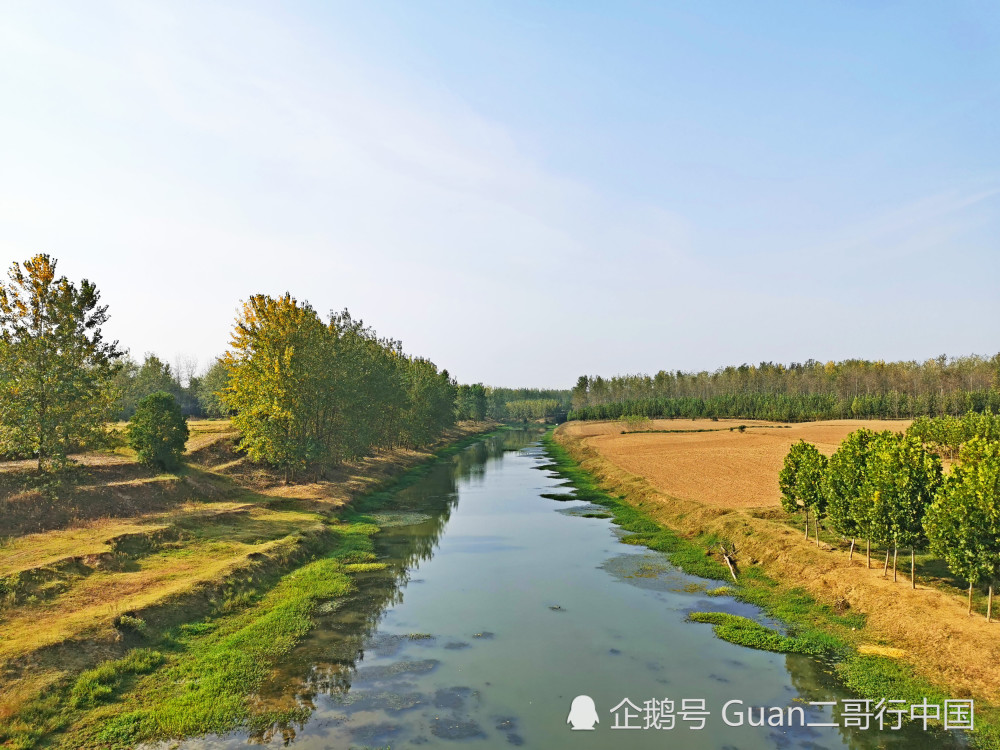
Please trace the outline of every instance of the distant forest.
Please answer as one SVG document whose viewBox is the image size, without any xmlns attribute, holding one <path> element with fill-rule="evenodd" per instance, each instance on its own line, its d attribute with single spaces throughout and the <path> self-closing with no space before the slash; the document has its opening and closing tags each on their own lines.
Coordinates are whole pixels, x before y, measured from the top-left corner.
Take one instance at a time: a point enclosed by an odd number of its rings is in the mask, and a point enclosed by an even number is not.
<svg viewBox="0 0 1000 750">
<path fill-rule="evenodd" d="M 1000 354 L 988 358 L 975 355 L 952 358 L 943 356 L 920 363 L 913 361 L 889 362 L 857 359 L 824 363 L 813 360 L 787 365 L 765 362 L 755 365 L 730 366 L 711 372 L 686 373 L 661 371 L 654 375 L 628 375 L 611 377 L 581 376 L 572 391 L 570 419 L 617 419 L 628 415 L 655 418 L 688 417 L 723 417 L 793 421 L 845 418 L 911 418 L 921 416 L 960 415 L 971 411 L 1000 413 Z"/>
</svg>

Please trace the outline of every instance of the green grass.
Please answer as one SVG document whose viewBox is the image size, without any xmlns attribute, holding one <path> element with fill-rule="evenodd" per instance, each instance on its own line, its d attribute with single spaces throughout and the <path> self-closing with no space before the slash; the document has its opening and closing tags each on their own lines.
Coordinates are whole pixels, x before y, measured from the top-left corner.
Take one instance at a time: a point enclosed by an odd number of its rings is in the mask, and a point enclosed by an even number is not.
<svg viewBox="0 0 1000 750">
<path fill-rule="evenodd" d="M 96 668 L 82 672 L 70 691 L 70 699 L 73 706 L 77 708 L 92 707 L 110 698 L 126 676 L 146 674 L 150 673 L 163 663 L 164 657 L 160 652 L 149 649 L 138 649 L 130 652 L 122 659 L 104 662 Z"/>
<path fill-rule="evenodd" d="M 165 736 L 180 736 L 226 731 L 242 726 L 263 727 L 285 717 L 274 715 L 251 715 L 247 697 L 264 683 L 277 659 L 290 651 L 312 626 L 311 612 L 318 602 L 345 595 L 353 588 L 350 577 L 343 567 L 347 561 L 358 561 L 362 555 L 356 547 L 352 550 L 339 549 L 329 557 L 318 560 L 292 572 L 258 602 L 205 635 L 180 634 L 176 636 L 178 653 L 162 672 L 142 681 L 111 711 L 104 715 L 94 716 L 77 735 L 84 745 L 128 745 Z"/>
<path fill-rule="evenodd" d="M 259 728 L 297 716 L 251 713 L 248 697 L 264 683 L 274 663 L 313 627 L 311 614 L 318 602 L 346 595 L 352 588 L 351 572 L 379 566 L 373 557 L 371 537 L 378 527 L 361 522 L 335 527 L 335 547 L 325 555 L 281 577 L 269 589 L 264 581 L 259 589 L 238 588 L 217 600 L 214 615 L 198 622 L 184 623 L 157 634 L 148 634 L 151 648 L 132 650 L 122 659 L 106 661 L 30 704 L 10 724 L 0 728 L 0 742 L 16 748 L 32 748 L 40 744 L 72 748 L 122 748 L 163 737 L 227 731 L 241 727 Z"/>
<path fill-rule="evenodd" d="M 815 642 L 809 638 L 786 636 L 749 618 L 721 612 L 694 612 L 689 615 L 689 621 L 712 624 L 713 630 L 717 637 L 735 644 L 757 649 L 782 653 L 796 653 L 814 655 L 821 655 L 826 651 L 825 644 Z"/>
</svg>

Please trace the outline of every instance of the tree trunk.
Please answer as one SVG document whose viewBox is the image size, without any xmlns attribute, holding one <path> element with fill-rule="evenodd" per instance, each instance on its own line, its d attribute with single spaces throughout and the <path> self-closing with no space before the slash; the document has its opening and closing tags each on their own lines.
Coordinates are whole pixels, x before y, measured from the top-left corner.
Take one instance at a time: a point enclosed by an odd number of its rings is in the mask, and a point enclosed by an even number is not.
<svg viewBox="0 0 1000 750">
<path fill-rule="evenodd" d="M 911 588 L 915 590 L 916 589 L 915 582 L 915 558 L 914 549 L 915 548 L 911 547 Z"/>
<path fill-rule="evenodd" d="M 893 579 L 895 583 L 897 580 L 897 562 L 898 548 L 894 546 L 893 553 L 893 567 L 894 577 Z"/>
<path fill-rule="evenodd" d="M 853 554 L 855 546 L 856 539 L 852 537 L 851 543 L 849 559 L 849 562 L 852 562 L 853 558 Z"/>
<path fill-rule="evenodd" d="M 968 615 L 971 616 L 973 609 L 973 584 L 971 581 L 969 585 L 968 596 Z"/>
<path fill-rule="evenodd" d="M 993 591 L 993 586 L 991 583 L 989 587 L 988 597 L 987 618 L 987 623 L 991 622 L 992 607 Z"/>
<path fill-rule="evenodd" d="M 805 508 L 805 533 L 804 538 L 808 541 L 809 525 L 809 514 L 808 505 Z"/>
<path fill-rule="evenodd" d="M 883 572 L 883 576 L 886 576 L 887 574 L 889 559 L 889 555 L 890 553 L 887 547 L 885 562 Z"/>
<path fill-rule="evenodd" d="M 870 543 L 870 539 L 866 539 L 866 545 L 867 565 L 868 569 L 871 569 L 871 556 Z"/>
</svg>

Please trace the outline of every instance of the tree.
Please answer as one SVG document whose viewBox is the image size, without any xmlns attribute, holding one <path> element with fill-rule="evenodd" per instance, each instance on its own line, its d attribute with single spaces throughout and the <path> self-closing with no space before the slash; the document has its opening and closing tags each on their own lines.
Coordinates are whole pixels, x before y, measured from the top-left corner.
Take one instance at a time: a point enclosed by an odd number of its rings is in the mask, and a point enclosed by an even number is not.
<svg viewBox="0 0 1000 750">
<path fill-rule="evenodd" d="M 196 379 L 195 392 L 200 409 L 205 416 L 212 418 L 222 418 L 229 415 L 229 410 L 223 402 L 223 391 L 227 388 L 229 377 L 229 372 L 222 358 L 217 358 L 202 377 Z"/>
<path fill-rule="evenodd" d="M 181 400 L 182 389 L 169 364 L 162 361 L 155 354 L 147 353 L 141 367 L 130 360 L 126 361 L 119 378 L 120 389 L 120 403 L 119 416 L 127 420 L 133 415 L 140 400 L 153 393 L 166 392 Z"/>
<path fill-rule="evenodd" d="M 139 401 L 126 429 L 127 444 L 136 451 L 138 462 L 163 470 L 173 470 L 178 467 L 189 433 L 188 427 L 178 403 L 172 394 L 161 391 L 146 396 Z"/>
<path fill-rule="evenodd" d="M 458 386 L 456 400 L 456 415 L 459 420 L 483 421 L 486 417 L 488 404 L 486 390 L 482 383 Z"/>
<path fill-rule="evenodd" d="M 234 412 L 233 424 L 242 434 L 241 447 L 252 460 L 264 462 L 283 469 L 287 480 L 310 463 L 324 458 L 323 431 L 329 416 L 326 399 L 328 392 L 325 348 L 329 346 L 325 327 L 309 304 L 300 305 L 289 293 L 277 299 L 264 295 L 254 295 L 244 305 L 238 317 L 225 360 L 229 373 L 229 383 L 223 395 L 223 403 Z"/>
<path fill-rule="evenodd" d="M 224 364 L 216 378 L 226 381 L 221 390 L 223 408 L 233 413 L 233 425 L 242 432 L 241 448 L 254 460 L 284 469 L 286 481 L 307 468 L 314 470 L 317 480 L 328 465 L 361 457 L 378 448 L 405 444 L 415 448 L 429 444 L 455 422 L 457 386 L 449 374 L 426 359 L 406 356 L 399 342 L 381 338 L 345 310 L 332 314 L 325 324 L 308 303 L 300 303 L 288 294 L 276 299 L 261 294 L 249 298 L 238 318 Z"/>
<path fill-rule="evenodd" d="M 782 505 L 788 513 L 805 512 L 805 536 L 808 540 L 810 508 L 815 511 L 816 543 L 819 544 L 818 527 L 818 518 L 825 509 L 825 497 L 823 493 L 823 479 L 827 465 L 827 459 L 816 448 L 813 444 L 801 440 L 790 448 L 779 476 L 779 485 L 782 495 Z"/>
<path fill-rule="evenodd" d="M 554 416 L 560 409 L 559 400 L 546 398 L 533 398 L 506 402 L 505 409 L 508 418 L 512 420 L 526 422 L 530 420 L 542 420 Z"/>
<path fill-rule="evenodd" d="M 976 583 L 987 582 L 989 589 L 987 620 L 991 619 L 993 590 L 1000 575 L 1000 443 L 974 438 L 966 443 L 961 450 L 960 461 L 944 479 L 926 515 L 924 526 L 932 551 L 943 558 L 953 573 L 969 582 L 969 611 L 971 615 L 973 590 Z"/>
<path fill-rule="evenodd" d="M 924 515 L 941 482 L 942 471 L 940 458 L 926 450 L 916 437 L 883 432 L 874 442 L 869 483 L 873 491 L 873 524 L 878 541 L 893 546 L 894 581 L 896 577 L 896 557 L 899 547 L 909 547 L 911 554 L 911 586 L 915 589 L 915 564 L 914 549 L 925 547 L 926 539 L 923 526 Z"/>
<path fill-rule="evenodd" d="M 69 452 L 97 445 L 106 438 L 105 425 L 114 412 L 113 385 L 120 353 L 115 342 L 104 342 L 102 327 L 108 320 L 107 307 L 99 305 L 100 295 L 95 285 L 85 279 L 77 286 L 64 276 L 56 277 L 56 260 L 42 253 L 24 262 L 11 265 L 7 282 L 0 283 L 0 452 L 10 455 L 37 455 L 38 471 L 65 466 Z"/>
<path fill-rule="evenodd" d="M 868 464 L 871 452 L 870 447 L 876 436 L 873 431 L 863 428 L 849 434 L 830 458 L 824 480 L 823 492 L 826 500 L 829 521 L 836 531 L 852 540 L 849 560 L 852 559 L 856 537 L 866 535 L 868 524 L 863 501 L 867 486 Z M 868 564 L 870 568 L 870 538 L 868 544 Z"/>
</svg>

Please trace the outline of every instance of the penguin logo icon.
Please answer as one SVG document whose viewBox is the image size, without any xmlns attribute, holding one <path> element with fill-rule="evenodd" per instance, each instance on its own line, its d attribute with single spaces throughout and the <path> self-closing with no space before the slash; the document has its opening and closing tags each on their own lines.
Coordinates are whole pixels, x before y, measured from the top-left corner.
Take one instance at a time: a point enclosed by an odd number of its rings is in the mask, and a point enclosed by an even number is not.
<svg viewBox="0 0 1000 750">
<path fill-rule="evenodd" d="M 567 720 L 567 724 L 572 724 L 572 730 L 594 730 L 594 725 L 600 721 L 597 713 L 595 704 L 592 698 L 586 695 L 579 695 L 572 701 L 571 708 Z"/>
</svg>

